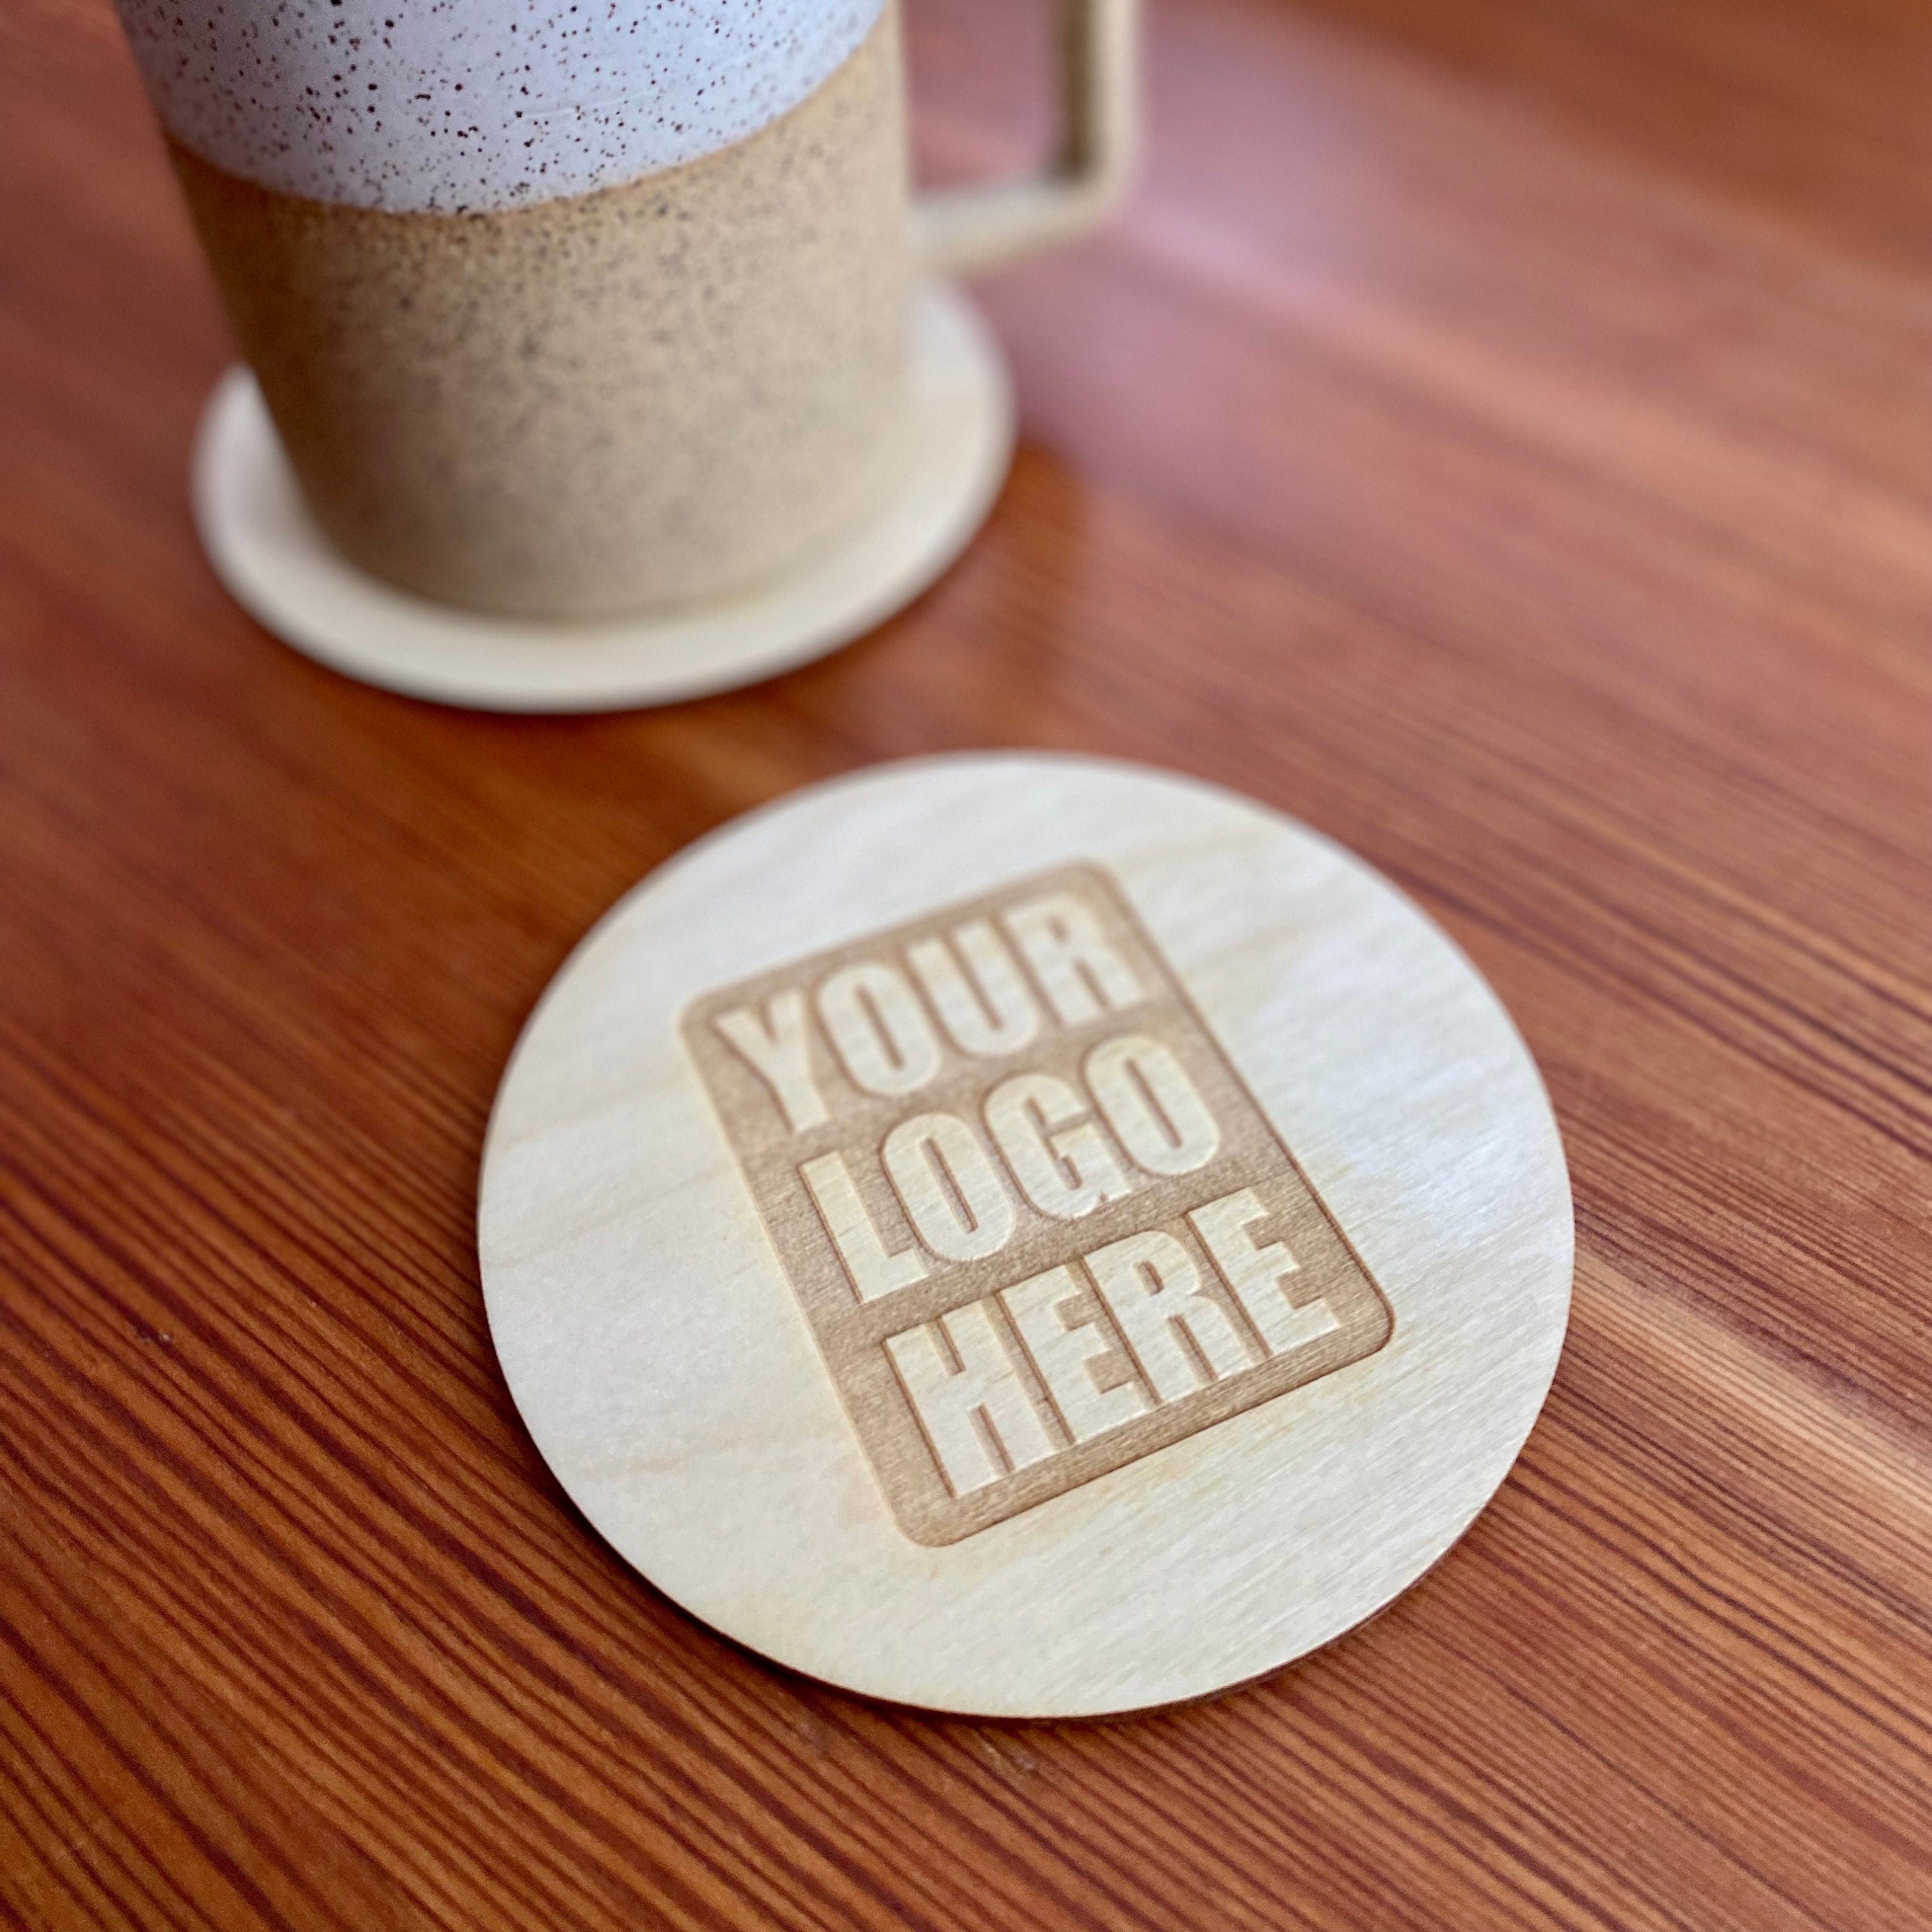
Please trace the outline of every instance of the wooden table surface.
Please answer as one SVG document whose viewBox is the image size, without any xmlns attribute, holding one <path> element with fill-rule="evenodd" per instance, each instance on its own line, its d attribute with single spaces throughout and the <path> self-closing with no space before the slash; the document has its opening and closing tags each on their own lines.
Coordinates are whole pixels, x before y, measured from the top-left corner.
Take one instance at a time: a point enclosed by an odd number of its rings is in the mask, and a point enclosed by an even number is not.
<svg viewBox="0 0 1932 1932">
<path fill-rule="evenodd" d="M 991 528 L 938 590 L 858 647 L 762 689 L 659 713 L 549 722 L 464 715 L 359 688 L 274 644 L 216 586 L 190 530 L 184 463 L 225 335 L 105 0 L 8 0 L 0 57 L 0 1920 L 36 1928 L 1214 1928 L 1909 1932 L 1932 1902 L 1932 13 L 1900 0 L 1166 0 L 1153 10 L 1151 164 L 1136 204 L 1107 237 L 985 287 L 1021 385 L 1026 442 Z M 518 1426 L 487 1340 L 472 1240 L 474 1176 L 488 1105 L 518 1024 L 568 948 L 620 892 L 694 836 L 799 784 L 885 757 L 1000 744 L 1083 748 L 1175 766 L 1241 788 L 1341 838 L 1414 894 L 1494 981 L 1544 1066 L 1572 1160 L 1582 1247 L 1573 1331 L 1550 1406 L 1516 1472 L 1462 1546 L 1382 1618 L 1300 1667 L 1215 1703 L 1089 1727 L 982 1726 L 869 1706 L 766 1668 L 656 1598 L 573 1516 Z M 1037 1 L 911 0 L 928 169 L 968 173 L 1022 157 L 1040 122 Z"/>
</svg>

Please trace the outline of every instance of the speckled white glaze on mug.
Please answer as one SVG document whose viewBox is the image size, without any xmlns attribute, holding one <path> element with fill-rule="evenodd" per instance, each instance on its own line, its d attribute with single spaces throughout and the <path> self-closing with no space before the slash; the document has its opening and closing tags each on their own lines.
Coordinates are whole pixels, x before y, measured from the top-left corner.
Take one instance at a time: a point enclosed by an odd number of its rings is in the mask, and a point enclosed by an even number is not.
<svg viewBox="0 0 1932 1932">
<path fill-rule="evenodd" d="M 276 191 L 318 202 L 392 212 L 500 211 L 608 188 L 716 152 L 759 130 L 806 99 L 856 50 L 880 18 L 882 0 L 116 0 L 162 124 L 178 142 L 229 174 Z"/>
</svg>

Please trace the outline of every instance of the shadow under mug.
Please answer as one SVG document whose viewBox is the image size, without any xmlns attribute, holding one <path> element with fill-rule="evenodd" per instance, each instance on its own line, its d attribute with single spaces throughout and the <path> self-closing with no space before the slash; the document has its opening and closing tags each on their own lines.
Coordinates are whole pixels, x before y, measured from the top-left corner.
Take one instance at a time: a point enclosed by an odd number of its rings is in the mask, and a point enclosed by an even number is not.
<svg viewBox="0 0 1932 1932">
<path fill-rule="evenodd" d="M 1102 214 L 1124 184 L 1136 130 L 1138 0 L 1063 0 L 1064 130 L 1056 163 L 1042 176 L 911 201 L 897 0 L 721 0 L 708 8 L 625 0 L 585 16 L 498 0 L 434 9 L 402 0 L 293 0 L 272 8 L 206 0 L 116 0 L 231 320 L 316 520 L 348 560 L 428 599 L 502 614 L 568 618 L 682 604 L 749 588 L 833 538 L 889 485 L 903 410 L 910 294 L 916 274 L 975 269 L 1073 236 Z"/>
</svg>

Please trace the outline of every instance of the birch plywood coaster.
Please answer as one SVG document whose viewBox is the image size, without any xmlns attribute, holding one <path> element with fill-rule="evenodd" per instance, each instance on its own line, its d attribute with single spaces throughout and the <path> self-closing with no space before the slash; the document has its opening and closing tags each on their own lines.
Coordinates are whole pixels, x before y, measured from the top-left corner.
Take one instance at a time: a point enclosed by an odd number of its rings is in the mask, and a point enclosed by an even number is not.
<svg viewBox="0 0 1932 1932">
<path fill-rule="evenodd" d="M 837 540 L 776 579 L 723 601 L 625 617 L 547 622 L 484 615 L 428 603 L 368 577 L 338 554 L 310 518 L 254 377 L 239 368 L 226 376 L 208 404 L 195 458 L 195 512 L 205 548 L 218 574 L 238 602 L 283 641 L 351 677 L 411 695 L 473 708 L 512 712 L 587 712 L 666 704 L 744 686 L 825 656 L 884 622 L 928 588 L 958 556 L 989 513 L 1010 466 L 1013 435 L 1012 400 L 1000 349 L 969 301 L 952 286 L 934 283 L 922 290 L 913 318 L 908 416 L 897 467 L 870 512 Z"/>
<path fill-rule="evenodd" d="M 586 1517 L 656 1586 L 728 1635 L 784 1664 L 862 1693 L 962 1713 L 1031 1717 L 1102 1714 L 1208 1694 L 1283 1665 L 1374 1614 L 1444 1554 L 1504 1479 L 1543 1402 L 1568 1318 L 1571 1203 L 1558 1138 L 1532 1060 L 1486 982 L 1424 915 L 1364 864 L 1306 829 L 1224 790 L 1139 768 L 1051 757 L 970 755 L 883 768 L 808 790 L 727 826 L 647 879 L 583 942 L 531 1018 L 498 1096 L 484 1158 L 478 1232 L 490 1323 L 509 1386 L 541 1450 Z"/>
</svg>

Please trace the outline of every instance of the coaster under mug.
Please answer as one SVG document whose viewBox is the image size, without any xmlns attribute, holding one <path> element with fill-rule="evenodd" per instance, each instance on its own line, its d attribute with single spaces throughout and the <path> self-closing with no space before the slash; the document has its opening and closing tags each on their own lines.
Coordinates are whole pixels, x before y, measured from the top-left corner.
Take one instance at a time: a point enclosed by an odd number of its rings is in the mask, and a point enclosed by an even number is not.
<svg viewBox="0 0 1932 1932">
<path fill-rule="evenodd" d="M 666 704 L 748 685 L 830 653 L 874 628 L 920 596 L 956 560 L 988 514 L 1010 466 L 1014 440 L 1013 399 L 1000 349 L 967 297 L 952 285 L 934 282 L 923 290 L 914 312 L 908 407 L 896 471 L 866 515 L 831 544 L 764 586 L 730 599 L 628 618 L 548 622 L 496 616 L 426 602 L 376 580 L 340 556 L 309 516 L 254 379 L 240 367 L 229 372 L 209 400 L 195 455 L 193 497 L 206 554 L 229 591 L 266 628 L 291 646 L 362 682 L 456 706 L 514 712 L 592 712 Z"/>
<path fill-rule="evenodd" d="M 885 766 L 812 788 L 730 824 L 651 874 L 590 933 L 554 980 L 519 1040 L 489 1125 L 478 1234 L 490 1326 L 511 1390 L 539 1449 L 586 1518 L 654 1584 L 699 1618 L 776 1662 L 865 1694 L 956 1712 L 1025 1718 L 1100 1715 L 1198 1697 L 1261 1676 L 1334 1639 L 1384 1606 L 1444 1555 L 1502 1482 L 1541 1407 L 1567 1324 L 1573 1244 L 1570 1196 L 1558 1135 L 1532 1057 L 1481 976 L 1412 903 L 1341 848 L 1249 800 L 1174 775 L 1078 758 L 974 754 Z"/>
</svg>

